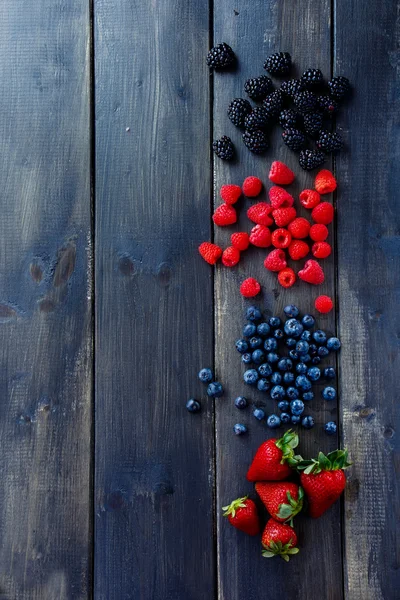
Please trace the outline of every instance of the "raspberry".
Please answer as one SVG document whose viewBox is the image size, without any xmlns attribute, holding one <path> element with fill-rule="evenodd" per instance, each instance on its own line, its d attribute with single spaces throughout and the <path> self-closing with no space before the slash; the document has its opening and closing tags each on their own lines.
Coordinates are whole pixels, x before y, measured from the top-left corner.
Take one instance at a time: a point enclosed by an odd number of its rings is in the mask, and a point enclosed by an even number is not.
<svg viewBox="0 0 400 600">
<path fill-rule="evenodd" d="M 281 249 L 275 249 L 270 252 L 266 258 L 264 262 L 264 266 L 269 270 L 278 272 L 287 267 L 285 252 Z"/>
<path fill-rule="evenodd" d="M 332 222 L 334 217 L 334 209 L 332 205 L 327 202 L 322 202 L 316 206 L 312 211 L 311 216 L 315 223 L 324 224 L 326 225 Z"/>
<path fill-rule="evenodd" d="M 264 202 L 260 202 L 250 207 L 247 212 L 247 215 L 250 220 L 257 224 L 268 226 L 272 225 L 274 220 L 269 216 L 271 212 L 271 207 L 268 203 Z"/>
<path fill-rule="evenodd" d="M 315 189 L 321 194 L 326 194 L 334 191 L 337 187 L 337 183 L 335 178 L 333 174 L 327 169 L 323 169 L 316 175 L 315 180 Z"/>
<path fill-rule="evenodd" d="M 231 242 L 232 246 L 236 248 L 240 251 L 243 251 L 247 249 L 249 245 L 250 241 L 249 240 L 249 236 L 247 232 L 236 232 L 231 235 Z"/>
<path fill-rule="evenodd" d="M 269 247 L 271 244 L 271 233 L 269 229 L 265 226 L 261 224 L 257 224 L 252 230 L 250 236 L 250 243 L 256 247 L 265 248 Z"/>
<path fill-rule="evenodd" d="M 269 191 L 269 197 L 271 205 L 273 209 L 284 208 L 293 206 L 294 200 L 293 196 L 284 189 L 278 186 L 273 186 Z"/>
<path fill-rule="evenodd" d="M 217 226 L 225 226 L 233 224 L 237 222 L 237 217 L 236 210 L 232 206 L 225 204 L 221 204 L 215 211 L 212 218 L 214 222 Z"/>
<path fill-rule="evenodd" d="M 220 195 L 223 201 L 227 204 L 231 205 L 235 204 L 238 200 L 242 193 L 240 186 L 231 184 L 226 184 L 221 187 L 220 191 Z"/>
<path fill-rule="evenodd" d="M 202 257 L 208 264 L 213 265 L 218 261 L 222 254 L 222 249 L 217 245 L 210 242 L 204 242 L 198 247 L 199 252 Z"/>
<path fill-rule="evenodd" d="M 240 292 L 244 297 L 248 298 L 256 296 L 261 290 L 261 287 L 257 280 L 253 278 L 247 278 L 247 279 L 243 281 L 240 287 Z"/>
<path fill-rule="evenodd" d="M 236 248 L 232 246 L 230 246 L 223 251 L 222 258 L 222 262 L 224 266 L 228 267 L 232 267 L 236 265 L 239 261 L 240 259 L 240 251 Z"/>
<path fill-rule="evenodd" d="M 317 297 L 315 301 L 315 307 L 317 311 L 323 314 L 327 313 L 331 311 L 333 307 L 333 303 L 332 299 L 328 296 L 324 295 L 320 295 L 322 296 Z"/>
<path fill-rule="evenodd" d="M 269 173 L 269 179 L 274 183 L 280 185 L 288 185 L 292 183 L 295 179 L 295 175 L 292 170 L 283 163 L 279 161 L 274 161 L 271 165 Z"/>
<path fill-rule="evenodd" d="M 288 230 L 283 228 L 280 228 L 275 230 L 272 234 L 271 238 L 272 240 L 272 244 L 277 248 L 287 248 L 291 242 L 291 235 Z"/>
<path fill-rule="evenodd" d="M 286 208 L 281 208 L 273 210 L 272 214 L 276 224 L 279 227 L 283 227 L 287 225 L 296 218 L 297 214 L 295 208 L 291 207 Z"/>
<path fill-rule="evenodd" d="M 325 241 L 328 236 L 328 230 L 325 224 L 314 224 L 310 229 L 309 235 L 312 240 L 316 242 L 320 242 Z"/>
<path fill-rule="evenodd" d="M 313 208 L 319 204 L 321 200 L 318 192 L 314 190 L 306 189 L 301 192 L 299 198 L 300 198 L 300 202 L 304 208 L 308 209 L 312 209 Z"/>
<path fill-rule="evenodd" d="M 244 181 L 242 187 L 243 192 L 245 196 L 250 197 L 255 197 L 259 195 L 261 191 L 262 187 L 262 183 L 260 179 L 254 176 L 248 176 Z"/>
<path fill-rule="evenodd" d="M 289 232 L 290 232 L 292 237 L 296 239 L 302 239 L 307 237 L 309 233 L 311 225 L 308 220 L 302 217 L 298 217 L 291 222 L 288 227 Z"/>
<path fill-rule="evenodd" d="M 323 270 L 319 263 L 311 259 L 306 262 L 303 269 L 298 273 L 299 278 L 306 282 L 311 284 L 318 285 L 323 283 L 325 278 Z"/>
<path fill-rule="evenodd" d="M 281 270 L 278 274 L 278 281 L 282 287 L 287 288 L 293 286 L 296 280 L 296 276 L 294 271 L 290 268 L 286 268 Z"/>
<path fill-rule="evenodd" d="M 326 258 L 330 255 L 332 250 L 330 244 L 324 241 L 320 242 L 317 242 L 313 244 L 312 249 L 312 254 L 317 258 L 322 259 Z"/>
<path fill-rule="evenodd" d="M 294 260 L 299 260 L 305 257 L 309 252 L 309 247 L 307 243 L 301 240 L 293 240 L 289 246 L 288 250 L 290 257 Z"/>
</svg>

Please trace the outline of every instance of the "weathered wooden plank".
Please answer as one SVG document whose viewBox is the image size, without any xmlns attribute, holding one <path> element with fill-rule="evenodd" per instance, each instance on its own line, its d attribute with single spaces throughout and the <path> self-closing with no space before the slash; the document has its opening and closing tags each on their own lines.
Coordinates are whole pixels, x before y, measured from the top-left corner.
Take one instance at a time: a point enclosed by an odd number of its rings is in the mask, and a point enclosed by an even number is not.
<svg viewBox="0 0 400 600">
<path fill-rule="evenodd" d="M 213 511 L 213 403 L 205 399 L 205 390 L 197 379 L 197 370 L 213 362 L 212 291 L 212 270 L 197 256 L 197 244 L 210 237 L 209 78 L 204 59 L 208 49 L 208 9 L 203 2 L 165 1 L 135 4 L 127 0 L 95 0 L 96 88 L 96 291 L 97 297 L 96 350 L 96 411 L 95 596 L 99 599 L 202 599 L 214 596 Z M 192 395 L 203 399 L 202 415 L 189 415 L 184 402 Z"/>
<path fill-rule="evenodd" d="M 400 265 L 399 241 L 400 213 L 398 160 L 399 156 L 398 132 L 399 112 L 399 52 L 400 26 L 396 3 L 369 3 L 353 0 L 345 5 L 336 2 L 335 52 L 334 73 L 348 75 L 354 86 L 354 94 L 348 110 L 337 120 L 350 150 L 337 159 L 337 171 L 341 187 L 338 200 L 339 320 L 340 333 L 344 343 L 340 361 L 342 399 L 343 443 L 349 449 L 354 465 L 349 472 L 350 481 L 345 500 L 345 596 L 350 600 L 390 600 L 398 597 L 400 584 L 398 508 L 400 500 L 398 470 L 400 449 L 398 435 L 400 424 L 397 393 L 400 363 L 398 323 L 398 297 Z"/>
<path fill-rule="evenodd" d="M 255 492 L 245 479 L 247 468 L 258 444 L 274 434 L 251 416 L 252 409 L 240 412 L 233 405 L 234 397 L 244 395 L 258 405 L 265 405 L 268 413 L 276 411 L 275 403 L 255 390 L 249 389 L 242 381 L 242 368 L 233 344 L 242 333 L 244 307 L 251 303 L 242 301 L 239 292 L 240 282 L 250 275 L 258 278 L 263 287 L 263 296 L 255 303 L 267 308 L 271 313 L 280 314 L 287 303 L 295 303 L 304 312 L 314 312 L 313 301 L 319 293 L 335 294 L 334 255 L 323 262 L 327 281 L 317 289 L 299 281 L 290 291 L 280 288 L 275 275 L 264 270 L 263 261 L 267 252 L 253 248 L 244 255 L 239 267 L 231 270 L 219 268 L 216 278 L 216 366 L 218 375 L 227 387 L 226 399 L 218 402 L 216 413 L 217 488 L 219 566 L 220 597 L 224 600 L 270 598 L 287 597 L 336 600 L 342 598 L 340 510 L 338 504 L 318 522 L 302 517 L 297 521 L 302 552 L 287 565 L 281 559 L 268 561 L 261 558 L 261 548 L 258 541 L 239 534 L 222 521 L 220 507 L 239 495 Z M 279 130 L 275 130 L 271 150 L 263 157 L 255 157 L 243 146 L 240 131 L 235 129 L 226 116 L 226 109 L 232 97 L 244 97 L 243 84 L 248 77 L 264 74 L 263 63 L 267 55 L 276 51 L 289 51 L 295 63 L 295 75 L 310 67 L 321 68 L 326 77 L 330 77 L 330 1 L 307 1 L 302 3 L 248 2 L 235 3 L 230 0 L 214 0 L 214 43 L 224 41 L 232 45 L 239 59 L 239 66 L 233 73 L 216 73 L 214 87 L 214 139 L 223 134 L 230 135 L 238 150 L 238 161 L 234 164 L 227 164 L 215 158 L 215 204 L 220 204 L 219 189 L 221 184 L 230 182 L 240 184 L 247 175 L 257 175 L 266 183 L 270 164 L 275 159 L 283 160 L 299 174 L 296 183 L 288 189 L 296 195 L 303 189 L 312 187 L 314 176 L 301 171 L 296 156 L 282 144 Z M 301 430 L 301 452 L 306 455 L 313 455 L 320 449 L 327 451 L 334 449 L 338 440 L 328 438 L 323 431 L 323 424 L 336 416 L 337 410 L 321 400 L 319 390 L 308 411 L 315 416 L 317 425 L 313 431 Z M 245 212 L 251 203 L 245 199 L 240 206 L 240 224 L 225 231 L 215 230 L 216 239 L 226 247 L 232 230 L 251 230 Z M 232 426 L 239 421 L 248 425 L 249 436 L 238 439 L 233 435 Z M 317 319 L 322 327 L 335 332 L 335 316 L 332 312 L 329 316 Z M 301 209 L 298 214 L 309 217 L 309 213 Z"/>
<path fill-rule="evenodd" d="M 1 452 L 0 465 L 0 594 L 2 598 L 27 600 L 84 599 L 90 595 L 90 548 L 89 539 L 91 515 L 90 463 L 91 393 L 90 191 L 89 86 L 89 11 L 87 1 L 5 0 L 0 4 L 0 169 L 2 217 L 0 221 L 0 326 L 1 330 L 0 425 Z"/>
</svg>

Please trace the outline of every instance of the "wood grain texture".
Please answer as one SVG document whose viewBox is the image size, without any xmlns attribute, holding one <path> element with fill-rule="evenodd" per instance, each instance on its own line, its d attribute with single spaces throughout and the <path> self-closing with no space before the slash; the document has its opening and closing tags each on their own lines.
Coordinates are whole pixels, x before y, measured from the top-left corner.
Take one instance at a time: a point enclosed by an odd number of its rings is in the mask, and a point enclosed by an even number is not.
<svg viewBox="0 0 400 600">
<path fill-rule="evenodd" d="M 202 600 L 214 597 L 213 502 L 213 402 L 205 398 L 205 389 L 196 377 L 199 369 L 213 362 L 212 291 L 212 269 L 197 256 L 197 244 L 210 238 L 209 76 L 204 59 L 208 49 L 208 8 L 204 3 L 173 0 L 137 4 L 127 0 L 95 0 L 97 201 L 96 206 L 96 401 L 95 598 L 107 600 L 133 599 L 138 600 Z M 187 398 L 200 397 L 203 409 L 200 415 L 191 415 L 184 409 Z"/>
<path fill-rule="evenodd" d="M 400 426 L 397 391 L 400 364 L 399 341 L 399 312 L 400 256 L 399 251 L 400 213 L 398 160 L 399 156 L 399 56 L 400 24 L 396 2 L 380 4 L 353 0 L 345 6 L 336 2 L 335 74 L 348 75 L 354 86 L 354 93 L 348 109 L 337 122 L 348 144 L 348 151 L 337 159 L 337 172 L 341 188 L 338 202 L 339 314 L 340 334 L 344 343 L 340 361 L 342 400 L 343 440 L 355 465 L 349 471 L 349 482 L 345 499 L 345 595 L 348 600 L 393 600 L 399 597 L 400 576 L 399 561 L 399 470 L 400 450 L 398 433 Z"/>
<path fill-rule="evenodd" d="M 0 179 L 1 183 L 0 256 L 0 397 L 0 440 L 0 597 L 9 600 L 64 600 L 89 598 L 90 590 L 90 513 L 91 370 L 90 227 L 89 50 L 89 4 L 82 0 L 56 1 L 4 0 L 0 6 Z"/>
<path fill-rule="evenodd" d="M 237 269 L 217 269 L 215 290 L 216 310 L 216 365 L 218 376 L 226 386 L 226 398 L 218 402 L 216 414 L 217 485 L 219 577 L 220 600 L 233 600 L 286 597 L 337 600 L 342 598 L 340 508 L 338 504 L 318 522 L 301 516 L 298 522 L 301 552 L 288 565 L 281 560 L 266 560 L 261 557 L 261 543 L 253 538 L 247 538 L 229 527 L 221 516 L 220 507 L 239 496 L 249 492 L 254 498 L 254 489 L 245 479 L 247 468 L 258 445 L 275 434 L 251 415 L 254 406 L 264 406 L 268 415 L 276 410 L 276 403 L 267 396 L 244 385 L 242 378 L 243 369 L 234 347 L 235 340 L 241 337 L 245 306 L 253 303 L 266 308 L 268 313 L 282 315 L 283 307 L 290 302 L 298 305 L 302 312 L 316 313 L 312 305 L 317 295 L 324 293 L 335 296 L 335 275 L 333 255 L 323 262 L 326 276 L 325 284 L 316 288 L 300 281 L 291 290 L 285 290 L 277 283 L 276 275 L 264 270 L 263 261 L 268 251 L 254 248 L 246 251 Z M 280 138 L 281 132 L 277 127 L 271 142 L 271 148 L 263 158 L 252 155 L 243 145 L 240 132 L 229 121 L 226 115 L 227 106 L 233 97 L 244 97 L 243 85 L 246 78 L 264 74 L 263 65 L 266 56 L 275 51 L 289 51 L 295 63 L 294 75 L 299 75 L 308 67 L 321 68 L 326 77 L 330 77 L 331 61 L 330 1 L 293 3 L 249 1 L 236 3 L 231 0 L 214 0 L 214 44 L 223 41 L 231 44 L 239 59 L 238 69 L 229 73 L 216 73 L 214 83 L 214 139 L 224 134 L 231 136 L 239 153 L 235 164 L 227 164 L 217 158 L 214 162 L 215 204 L 220 204 L 219 189 L 224 182 L 240 184 L 247 175 L 259 175 L 269 190 L 268 173 L 271 162 L 276 159 L 285 161 L 297 174 L 296 183 L 288 188 L 296 197 L 302 189 L 313 187 L 313 175 L 304 173 L 299 166 L 297 156 L 287 149 Z M 316 418 L 317 426 L 311 431 L 301 430 L 301 452 L 312 457 L 320 450 L 331 451 L 339 443 L 322 432 L 325 421 L 337 418 L 337 408 L 322 401 L 320 395 L 322 384 L 316 387 L 316 398 L 306 410 Z M 238 206 L 240 214 L 239 225 L 215 232 L 216 240 L 226 247 L 232 230 L 250 230 L 251 225 L 246 216 L 246 210 L 253 202 L 243 199 Z M 240 282 L 250 276 L 256 277 L 262 285 L 263 295 L 252 302 L 244 302 L 239 293 Z M 247 411 L 237 411 L 232 402 L 237 395 L 245 395 L 254 405 Z M 335 314 L 317 318 L 321 328 L 335 332 Z M 247 437 L 235 438 L 231 427 L 237 422 L 244 422 L 250 430 Z M 309 217 L 309 213 L 300 207 L 299 214 Z M 265 199 L 265 193 L 256 200 Z"/>
</svg>

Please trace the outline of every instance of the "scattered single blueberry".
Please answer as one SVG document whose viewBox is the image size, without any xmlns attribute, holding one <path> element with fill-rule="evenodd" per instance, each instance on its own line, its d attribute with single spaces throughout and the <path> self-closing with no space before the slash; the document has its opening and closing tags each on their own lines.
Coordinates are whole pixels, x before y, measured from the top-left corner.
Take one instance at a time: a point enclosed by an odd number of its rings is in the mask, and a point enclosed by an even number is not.
<svg viewBox="0 0 400 600">
<path fill-rule="evenodd" d="M 277 340 L 274 338 L 267 338 L 264 342 L 264 349 L 268 352 L 274 351 L 277 349 L 278 345 Z"/>
<path fill-rule="evenodd" d="M 328 379 L 334 379 L 336 376 L 336 371 L 334 367 L 326 367 L 323 373 L 325 378 Z"/>
<path fill-rule="evenodd" d="M 335 422 L 332 421 L 325 423 L 324 428 L 325 432 L 329 435 L 334 435 L 337 431 L 337 426 Z"/>
<path fill-rule="evenodd" d="M 243 329 L 243 336 L 246 337 L 250 337 L 254 336 L 257 331 L 257 327 L 253 323 L 249 323 L 245 325 Z"/>
<path fill-rule="evenodd" d="M 233 430 L 236 435 L 241 435 L 246 433 L 247 431 L 247 429 L 245 425 L 237 423 L 237 424 L 234 425 Z"/>
<path fill-rule="evenodd" d="M 250 369 L 246 371 L 245 371 L 243 375 L 244 382 L 247 384 L 252 385 L 256 384 L 257 381 L 259 377 L 258 372 L 254 369 Z"/>
<path fill-rule="evenodd" d="M 303 340 L 309 342 L 311 339 L 311 332 L 309 330 L 305 330 L 301 335 L 301 340 Z"/>
<path fill-rule="evenodd" d="M 261 322 L 257 327 L 257 332 L 259 336 L 266 337 L 270 332 L 270 326 L 265 322 Z"/>
<path fill-rule="evenodd" d="M 267 361 L 270 363 L 275 363 L 279 361 L 279 355 L 273 352 L 269 352 L 267 356 Z"/>
<path fill-rule="evenodd" d="M 207 390 L 207 395 L 210 397 L 215 397 L 213 398 L 221 397 L 223 394 L 223 388 L 220 382 L 213 382 L 208 385 Z"/>
<path fill-rule="evenodd" d="M 258 371 L 261 376 L 264 377 L 269 377 L 272 373 L 272 369 L 269 363 L 263 363 L 258 367 Z"/>
<path fill-rule="evenodd" d="M 304 416 L 301 422 L 302 426 L 307 429 L 311 429 L 315 424 L 315 422 L 312 416 Z"/>
<path fill-rule="evenodd" d="M 246 340 L 240 339 L 236 341 L 235 345 L 238 352 L 242 354 L 248 351 L 249 347 L 249 346 Z"/>
<path fill-rule="evenodd" d="M 213 378 L 213 374 L 210 368 L 204 368 L 199 371 L 198 376 L 201 382 L 207 383 L 211 382 Z"/>
<path fill-rule="evenodd" d="M 336 351 L 340 349 L 341 345 L 341 344 L 340 340 L 336 337 L 332 337 L 327 340 L 327 344 L 326 344 L 328 349 Z"/>
<path fill-rule="evenodd" d="M 235 399 L 234 403 L 237 409 L 243 409 L 246 408 L 248 406 L 248 402 L 246 398 L 241 396 L 240 396 Z"/>
<path fill-rule="evenodd" d="M 275 385 L 275 386 L 271 388 L 270 395 L 272 399 L 276 400 L 280 400 L 284 398 L 286 394 L 285 389 L 280 385 Z"/>
<path fill-rule="evenodd" d="M 336 399 L 336 390 L 335 388 L 331 386 L 326 386 L 322 391 L 322 397 L 326 400 L 331 401 Z"/>
<path fill-rule="evenodd" d="M 296 399 L 291 401 L 290 405 L 291 413 L 294 415 L 300 415 L 303 413 L 304 409 L 304 405 L 303 401 L 299 399 Z"/>
<path fill-rule="evenodd" d="M 290 358 L 284 358 L 280 359 L 277 366 L 280 371 L 290 371 L 292 368 L 293 364 Z"/>
<path fill-rule="evenodd" d="M 243 354 L 241 359 L 244 364 L 251 364 L 252 360 L 252 357 L 250 353 L 245 353 Z"/>
<path fill-rule="evenodd" d="M 282 380 L 282 376 L 280 373 L 276 372 L 273 372 L 270 378 L 272 384 L 278 385 L 281 384 Z"/>
<path fill-rule="evenodd" d="M 301 417 L 298 415 L 293 415 L 292 414 L 291 419 L 292 424 L 298 424 L 300 421 Z"/>
<path fill-rule="evenodd" d="M 255 306 L 249 306 L 246 311 L 245 316 L 247 320 L 252 321 L 257 321 L 261 319 L 261 311 Z"/>
<path fill-rule="evenodd" d="M 274 337 L 279 340 L 280 338 L 281 340 L 284 336 L 284 331 L 281 329 L 279 328 L 274 331 Z"/>
<path fill-rule="evenodd" d="M 291 418 L 289 414 L 284 412 L 283 411 L 280 415 L 281 422 L 285 424 L 290 422 Z"/>
<path fill-rule="evenodd" d="M 315 382 L 319 380 L 321 375 L 320 369 L 317 367 L 310 367 L 307 372 L 307 376 L 311 381 Z"/>
<path fill-rule="evenodd" d="M 323 344 L 326 342 L 327 338 L 326 334 L 324 331 L 320 330 L 316 330 L 313 334 L 313 339 L 319 344 Z"/>
<path fill-rule="evenodd" d="M 278 409 L 284 412 L 288 410 L 289 408 L 289 402 L 285 400 L 282 400 L 278 402 Z"/>
<path fill-rule="evenodd" d="M 313 400 L 314 396 L 314 392 L 310 391 L 309 391 L 302 393 L 302 397 L 303 401 L 309 401 Z"/>
<path fill-rule="evenodd" d="M 263 351 L 259 349 L 255 350 L 254 350 L 251 356 L 252 356 L 252 360 L 255 364 L 259 365 L 264 362 L 265 358 L 265 355 Z"/>
<path fill-rule="evenodd" d="M 297 364 L 295 368 L 297 373 L 301 374 L 305 374 L 307 372 L 308 368 L 306 364 L 301 362 Z"/>
<path fill-rule="evenodd" d="M 292 318 L 296 318 L 299 314 L 299 309 L 294 305 L 288 305 L 284 307 L 284 312 L 287 317 Z"/>
<path fill-rule="evenodd" d="M 268 322 L 271 328 L 278 328 L 281 324 L 281 319 L 278 317 L 274 316 L 269 318 Z"/>
<path fill-rule="evenodd" d="M 299 355 L 297 351 L 295 349 L 291 349 L 289 352 L 289 355 L 292 360 L 297 361 L 299 359 Z"/>
<path fill-rule="evenodd" d="M 291 400 L 294 400 L 298 398 L 300 394 L 298 389 L 292 386 L 291 386 L 286 389 L 286 393 L 287 397 Z"/>
<path fill-rule="evenodd" d="M 262 346 L 262 338 L 258 336 L 254 336 L 250 338 L 249 342 L 250 348 L 254 349 L 259 348 Z"/>
<path fill-rule="evenodd" d="M 301 355 L 306 354 L 307 354 L 309 349 L 309 345 L 307 341 L 303 340 L 301 340 L 297 342 L 296 347 L 296 352 Z"/>
<path fill-rule="evenodd" d="M 310 380 L 304 375 L 299 375 L 296 379 L 295 385 L 299 388 L 304 391 L 308 391 L 311 389 L 312 385 Z"/>
<path fill-rule="evenodd" d="M 291 337 L 287 338 L 286 339 L 285 344 L 290 348 L 291 348 L 295 347 L 297 342 L 296 341 L 294 338 L 289 338 Z"/>
<path fill-rule="evenodd" d="M 303 326 L 307 329 L 309 329 L 313 327 L 315 323 L 315 320 L 313 316 L 309 314 L 307 314 L 303 316 L 302 321 L 301 321 Z"/>
<path fill-rule="evenodd" d="M 189 412 L 194 413 L 199 412 L 201 408 L 201 406 L 199 402 L 197 400 L 193 399 L 189 399 L 186 404 L 186 407 Z"/>
<path fill-rule="evenodd" d="M 314 365 L 318 365 L 321 361 L 321 357 L 319 356 L 316 356 L 312 357 L 311 363 Z"/>
<path fill-rule="evenodd" d="M 303 325 L 296 319 L 292 318 L 288 320 L 287 320 L 284 326 L 284 330 L 287 335 L 291 337 L 297 338 L 300 337 L 303 331 Z"/>
<path fill-rule="evenodd" d="M 281 420 L 277 415 L 273 414 L 268 417 L 267 422 L 268 427 L 273 428 L 277 428 L 280 426 L 281 422 Z"/>
<path fill-rule="evenodd" d="M 287 384 L 291 383 L 295 380 L 295 376 L 294 373 L 290 372 L 285 372 L 283 376 L 283 381 Z"/>
<path fill-rule="evenodd" d="M 261 421 L 262 420 L 265 418 L 265 414 L 264 410 L 260 409 L 261 408 L 257 408 L 253 410 L 253 415 L 256 419 Z"/>
<path fill-rule="evenodd" d="M 258 390 L 263 391 L 267 391 L 270 387 L 270 382 L 266 379 L 262 378 L 257 381 L 257 386 Z"/>
<path fill-rule="evenodd" d="M 329 351 L 327 347 L 325 346 L 320 346 L 318 349 L 318 356 L 323 357 L 325 357 L 329 355 Z"/>
</svg>

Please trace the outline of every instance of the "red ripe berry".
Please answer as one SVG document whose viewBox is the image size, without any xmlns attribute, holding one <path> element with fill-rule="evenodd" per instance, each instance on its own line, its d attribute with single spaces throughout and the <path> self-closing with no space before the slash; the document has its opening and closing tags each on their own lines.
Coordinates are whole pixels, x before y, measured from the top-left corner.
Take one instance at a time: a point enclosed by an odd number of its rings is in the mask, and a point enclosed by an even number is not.
<svg viewBox="0 0 400 600">
<path fill-rule="evenodd" d="M 301 192 L 299 198 L 300 198 L 300 202 L 304 208 L 308 209 L 312 209 L 313 208 L 319 204 L 321 200 L 320 198 L 320 194 L 314 190 L 306 189 Z"/>
<path fill-rule="evenodd" d="M 317 297 L 315 301 L 315 306 L 316 310 L 322 314 L 324 314 L 328 313 L 332 310 L 333 306 L 333 302 L 331 298 L 330 297 L 325 295 L 320 295 L 322 296 Z"/>
<path fill-rule="evenodd" d="M 250 236 L 250 243 L 256 247 L 265 248 L 269 247 L 271 244 L 271 232 L 266 226 L 262 225 L 256 225 L 252 230 Z"/>
<path fill-rule="evenodd" d="M 223 507 L 224 515 L 228 517 L 229 522 L 236 528 L 252 536 L 257 535 L 260 531 L 260 526 L 257 508 L 253 500 L 249 499 L 246 497 L 235 499 L 230 505 Z"/>
<path fill-rule="evenodd" d="M 247 279 L 243 281 L 240 287 L 240 292 L 244 297 L 248 298 L 256 296 L 261 290 L 261 287 L 257 280 L 253 278 L 247 278 Z"/>
<path fill-rule="evenodd" d="M 286 208 L 281 208 L 273 210 L 272 215 L 274 219 L 277 226 L 280 227 L 284 227 L 288 225 L 292 221 L 296 218 L 297 213 L 295 208 L 291 207 Z"/>
<path fill-rule="evenodd" d="M 312 254 L 317 258 L 322 259 L 326 258 L 330 255 L 332 250 L 330 244 L 324 241 L 322 242 L 317 242 L 313 244 L 312 249 Z"/>
<path fill-rule="evenodd" d="M 292 195 L 283 188 L 278 186 L 273 186 L 269 191 L 269 197 L 271 205 L 273 209 L 292 207 L 294 203 L 294 199 Z"/>
<path fill-rule="evenodd" d="M 292 183 L 295 178 L 295 174 L 285 164 L 279 161 L 274 161 L 271 165 L 269 175 L 269 179 L 274 183 L 280 185 L 287 185 Z"/>
<path fill-rule="evenodd" d="M 260 179 L 254 176 L 248 176 L 244 181 L 242 187 L 243 192 L 245 196 L 250 197 L 255 197 L 259 195 L 262 189 L 262 183 Z"/>
<path fill-rule="evenodd" d="M 325 169 L 319 172 L 316 176 L 315 181 L 315 189 L 321 194 L 326 194 L 332 192 L 336 189 L 337 185 L 336 179 L 330 171 Z"/>
<path fill-rule="evenodd" d="M 270 252 L 266 258 L 264 262 L 264 266 L 269 270 L 274 272 L 278 272 L 287 267 L 286 257 L 284 251 L 281 249 L 275 249 Z"/>
<path fill-rule="evenodd" d="M 278 281 L 282 287 L 287 288 L 293 286 L 296 280 L 296 275 L 292 268 L 287 267 L 287 268 L 281 270 L 278 274 Z"/>
<path fill-rule="evenodd" d="M 202 257 L 208 264 L 213 265 L 218 261 L 222 254 L 222 249 L 217 245 L 210 242 L 204 242 L 198 247 L 199 252 Z"/>
<path fill-rule="evenodd" d="M 309 233 L 311 225 L 309 221 L 302 217 L 295 218 L 289 225 L 288 229 L 292 237 L 296 239 L 302 239 L 307 237 Z"/>
<path fill-rule="evenodd" d="M 272 208 L 268 203 L 264 202 L 259 203 L 255 204 L 248 209 L 247 214 L 248 218 L 252 221 L 257 224 L 268 226 L 273 225 L 273 219 L 269 216 L 271 212 Z"/>
<path fill-rule="evenodd" d="M 227 226 L 236 223 L 237 215 L 236 211 L 233 207 L 226 204 L 221 204 L 215 211 L 212 217 L 214 222 L 217 226 Z"/>
<path fill-rule="evenodd" d="M 322 202 L 316 206 L 312 211 L 311 216 L 315 223 L 324 224 L 326 225 L 332 223 L 334 216 L 334 209 L 332 205 L 327 202 Z"/>
<path fill-rule="evenodd" d="M 287 248 L 289 245 L 291 241 L 291 235 L 287 229 L 282 228 L 278 228 L 273 232 L 271 237 L 272 243 L 276 248 Z"/>
<path fill-rule="evenodd" d="M 307 243 L 301 240 L 293 240 L 289 246 L 288 251 L 290 256 L 292 260 L 299 260 L 305 257 L 309 252 L 309 247 Z"/>
<path fill-rule="evenodd" d="M 311 226 L 310 230 L 309 235 L 312 240 L 316 242 L 320 242 L 325 241 L 328 236 L 328 230 L 325 224 L 315 224 Z"/>
<path fill-rule="evenodd" d="M 242 194 L 242 190 L 239 185 L 227 184 L 221 187 L 220 191 L 220 195 L 223 201 L 227 204 L 232 205 L 236 203 Z"/>
<path fill-rule="evenodd" d="M 312 259 L 310 259 L 305 263 L 304 267 L 298 274 L 299 278 L 306 282 L 311 284 L 318 285 L 323 283 L 325 278 L 323 270 L 319 263 Z"/>
<path fill-rule="evenodd" d="M 227 267 L 232 267 L 239 263 L 240 257 L 240 251 L 236 248 L 232 246 L 230 246 L 223 251 L 222 257 L 222 261 L 223 265 Z"/>
<path fill-rule="evenodd" d="M 236 232 L 231 235 L 231 245 L 241 251 L 243 251 L 247 249 L 250 243 L 249 236 L 247 232 Z"/>
</svg>

